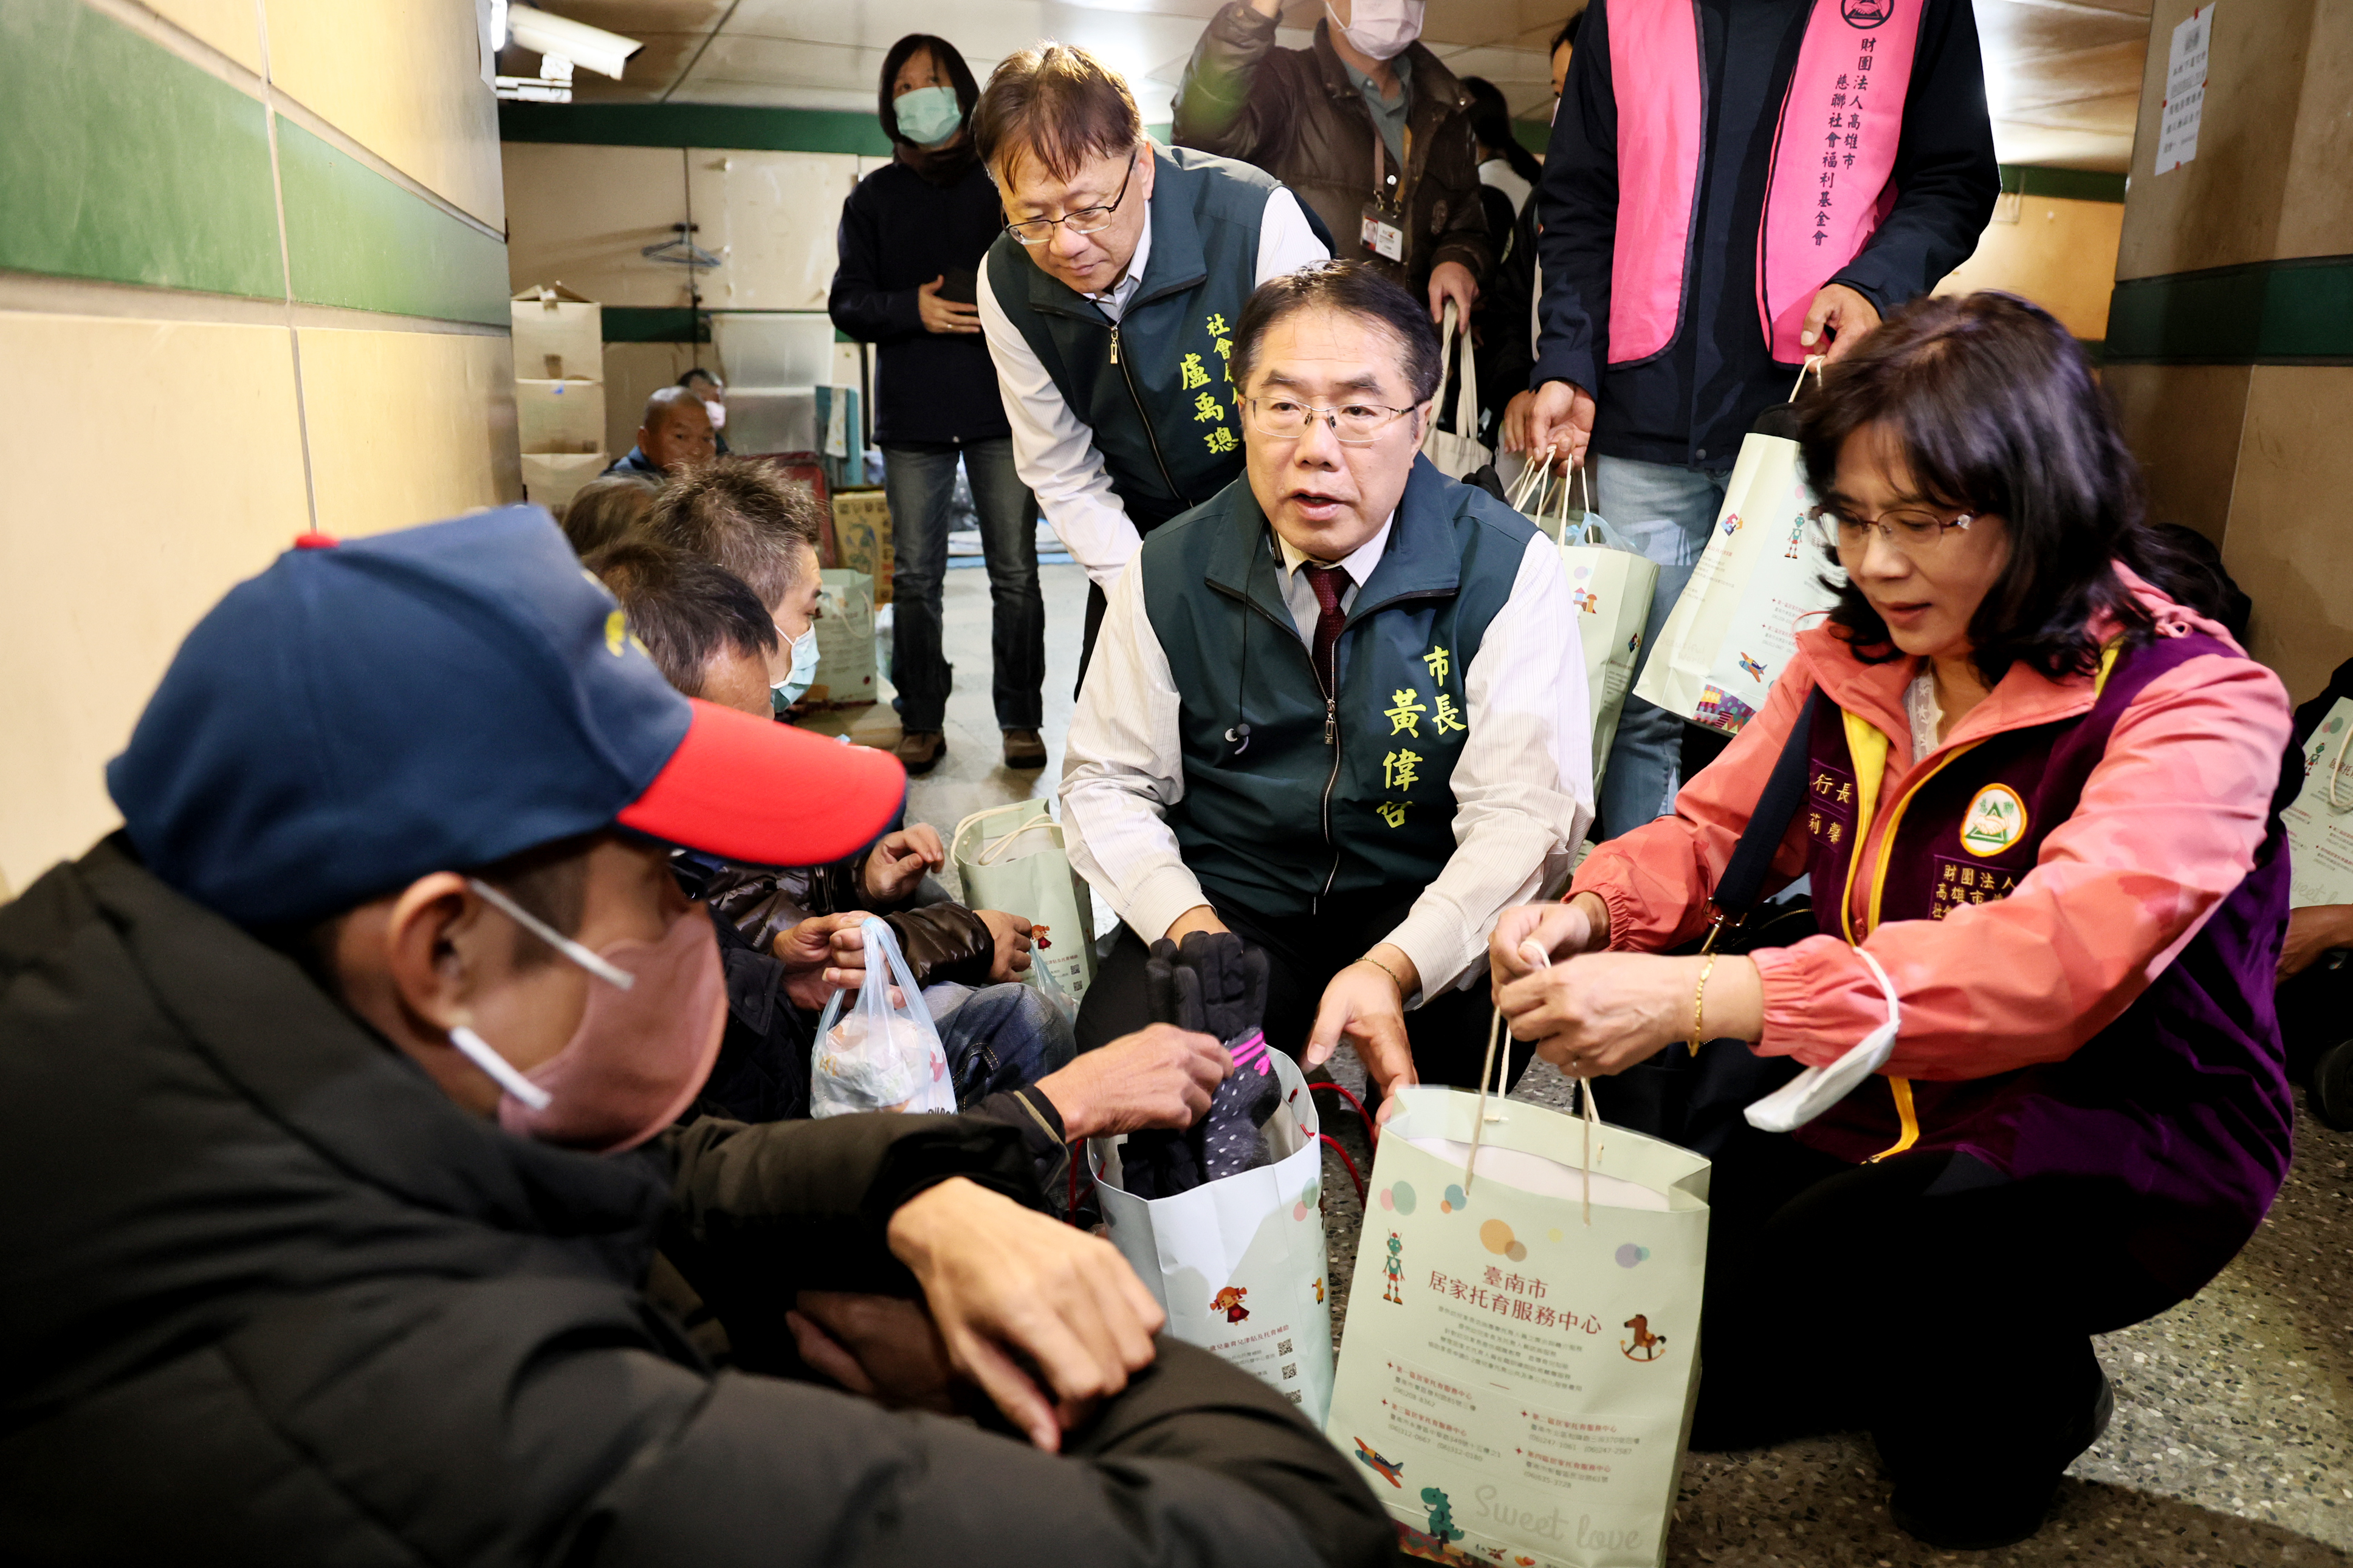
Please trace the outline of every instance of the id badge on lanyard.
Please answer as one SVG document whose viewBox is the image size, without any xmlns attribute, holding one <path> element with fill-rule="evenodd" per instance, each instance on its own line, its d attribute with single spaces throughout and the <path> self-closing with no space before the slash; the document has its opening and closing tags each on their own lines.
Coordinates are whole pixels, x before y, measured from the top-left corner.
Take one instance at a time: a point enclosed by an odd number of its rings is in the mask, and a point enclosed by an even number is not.
<svg viewBox="0 0 2353 1568">
<path fill-rule="evenodd" d="M 1403 260 L 1405 237 L 1398 203 L 1384 203 L 1381 195 L 1387 184 L 1384 142 L 1377 126 L 1373 137 L 1374 166 L 1374 196 L 1362 208 L 1360 237 L 1365 249 L 1398 264 Z"/>
</svg>

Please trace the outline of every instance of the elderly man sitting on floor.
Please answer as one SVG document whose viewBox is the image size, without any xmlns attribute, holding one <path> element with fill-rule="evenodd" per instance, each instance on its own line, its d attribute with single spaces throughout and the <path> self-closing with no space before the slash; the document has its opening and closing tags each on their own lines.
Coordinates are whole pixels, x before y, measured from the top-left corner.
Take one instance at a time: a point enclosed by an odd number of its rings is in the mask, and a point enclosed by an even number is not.
<svg viewBox="0 0 2353 1568">
<path fill-rule="evenodd" d="M 1573 606 L 1551 543 L 1512 509 L 1419 458 L 1440 379 L 1439 345 L 1426 311 L 1398 286 L 1351 263 L 1324 263 L 1264 283 L 1240 315 L 1229 365 L 1245 413 L 1247 471 L 1210 500 L 1155 531 L 1116 587 L 1071 730 L 1061 793 L 1077 868 L 1119 912 L 1124 930 L 1084 1000 L 1077 1030 L 1082 1053 L 1144 1024 L 1146 943 L 1229 929 L 1269 955 L 1268 1038 L 1320 1063 L 1346 1037 L 1384 1093 L 1419 1080 L 1474 1084 L 1486 1033 L 1484 993 L 1471 990 L 1484 934 L 1504 908 L 1561 879 L 1592 813 L 1586 690 Z"/>
</svg>

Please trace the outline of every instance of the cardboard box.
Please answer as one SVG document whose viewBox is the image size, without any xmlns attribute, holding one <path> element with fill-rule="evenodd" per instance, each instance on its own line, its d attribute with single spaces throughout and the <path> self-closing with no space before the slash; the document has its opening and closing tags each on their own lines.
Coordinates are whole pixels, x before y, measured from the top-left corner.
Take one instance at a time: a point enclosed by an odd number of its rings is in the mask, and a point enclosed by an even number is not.
<svg viewBox="0 0 2353 1568">
<path fill-rule="evenodd" d="M 528 501 L 546 508 L 560 517 L 578 490 L 599 475 L 611 459 L 604 452 L 590 454 L 524 454 L 522 458 L 522 474 Z"/>
<path fill-rule="evenodd" d="M 885 491 L 880 489 L 838 491 L 832 498 L 835 539 L 840 566 L 870 574 L 873 584 L 873 596 L 876 608 L 891 603 L 893 557 L 890 514 Z"/>
<path fill-rule="evenodd" d="M 514 383 L 521 451 L 526 454 L 591 454 L 603 450 L 605 435 L 605 389 L 600 382 L 580 379 L 519 379 Z"/>
<path fill-rule="evenodd" d="M 603 380 L 603 349 L 600 306 L 558 283 L 523 290 L 512 297 L 511 312 L 516 378 Z"/>
</svg>

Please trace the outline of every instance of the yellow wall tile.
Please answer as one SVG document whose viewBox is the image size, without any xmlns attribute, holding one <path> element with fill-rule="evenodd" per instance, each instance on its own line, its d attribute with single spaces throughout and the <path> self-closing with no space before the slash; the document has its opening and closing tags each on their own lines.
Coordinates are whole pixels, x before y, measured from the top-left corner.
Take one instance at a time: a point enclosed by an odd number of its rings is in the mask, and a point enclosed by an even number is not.
<svg viewBox="0 0 2353 1568">
<path fill-rule="evenodd" d="M 260 570 L 308 524 L 290 343 L 284 328 L 157 322 L 58 314 L 0 313 L 0 407 L 52 409 L 58 416 L 0 424 L 0 878 L 19 892 L 57 859 L 75 856 L 119 823 L 101 780 L 186 631 L 235 583 Z"/>
<path fill-rule="evenodd" d="M 2348 113 L 2348 100 L 2353 100 L 2353 0 L 2315 0 L 2313 27 L 2306 47 L 2303 93 L 2287 184 L 2288 195 L 2275 255 L 2291 257 L 2353 254 L 2353 181 L 2346 176 L 2353 163 L 2353 113 Z"/>
<path fill-rule="evenodd" d="M 413 331 L 304 329 L 300 331 L 303 396 L 319 527 L 337 535 L 361 535 L 455 516 L 470 510 L 520 500 L 522 489 L 514 413 L 511 342 L 507 337 Z"/>
<path fill-rule="evenodd" d="M 1992 288 L 2018 294 L 2051 310 L 2074 336 L 2090 341 L 2105 338 L 2124 211 L 2122 204 L 2026 196 L 2021 199 L 2017 222 L 1994 222 L 1986 228 L 1972 257 L 1936 288 L 1938 294 L 1957 294 Z"/>
<path fill-rule="evenodd" d="M 514 290 L 557 281 L 606 305 L 675 308 L 689 304 L 686 268 L 643 259 L 640 248 L 674 237 L 670 226 L 687 219 L 684 153 L 681 150 L 510 142 L 501 149 L 508 201 L 510 275 Z"/>
<path fill-rule="evenodd" d="M 2248 395 L 2250 367 L 2243 365 L 2126 365 L 2106 366 L 2101 379 L 2116 408 L 2124 437 L 2142 467 L 2151 521 L 2190 526 L 2220 544 L 2228 525 Z"/>
<path fill-rule="evenodd" d="M 143 0 L 146 7 L 257 74 L 261 71 L 260 21 L 254 0 Z"/>
<path fill-rule="evenodd" d="M 505 224 L 494 93 L 481 79 L 476 11 L 471 0 L 266 0 L 272 85 L 404 173 L 495 229 Z"/>
<path fill-rule="evenodd" d="M 2344 434 L 2353 424 L 2353 367 L 2257 366 L 2253 368 L 2247 395 L 2245 427 L 2223 548 L 2225 564 L 2254 604 L 2251 652 L 2279 670 L 2298 700 L 2322 689 L 2333 668 L 2353 653 L 2353 531 L 2343 524 L 2347 498 L 2353 495 L 2353 444 Z"/>
</svg>

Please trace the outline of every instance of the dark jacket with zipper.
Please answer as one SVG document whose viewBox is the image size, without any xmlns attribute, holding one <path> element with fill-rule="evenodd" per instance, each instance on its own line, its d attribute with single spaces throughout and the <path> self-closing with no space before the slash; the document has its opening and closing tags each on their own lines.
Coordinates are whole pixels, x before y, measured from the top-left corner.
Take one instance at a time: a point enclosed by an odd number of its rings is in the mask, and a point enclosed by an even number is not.
<svg viewBox="0 0 2353 1568">
<path fill-rule="evenodd" d="M 956 444 L 1007 437 L 1009 431 L 988 351 L 980 334 L 934 333 L 923 326 L 918 290 L 937 278 L 974 273 L 1005 222 L 997 192 L 986 170 L 974 162 L 946 185 L 934 184 L 901 159 L 862 178 L 844 203 L 838 232 L 838 266 L 828 301 L 833 325 L 850 337 L 877 345 L 873 437 L 880 446 Z"/>
<path fill-rule="evenodd" d="M 1242 416 L 1226 368 L 1233 328 L 1253 289 L 1265 205 L 1278 182 L 1257 169 L 1198 152 L 1155 150 L 1156 178 L 1150 202 L 1151 244 L 1144 275 L 1116 326 L 1088 299 L 1040 269 L 1014 237 L 1001 235 L 986 259 L 992 294 L 1075 416 L 1088 426 L 1127 516 L 1142 532 L 1216 494 L 1243 468 Z"/>
<path fill-rule="evenodd" d="M 1372 195 L 1377 132 L 1370 110 L 1329 41 L 1329 20 L 1318 20 L 1310 49 L 1277 48 L 1277 22 L 1234 0 L 1214 15 L 1188 61 L 1174 107 L 1173 138 L 1178 142 L 1261 166 L 1295 191 L 1337 241 L 1336 258 L 1366 261 L 1420 297 L 1436 265 L 1455 260 L 1483 284 L 1498 247 L 1487 230 L 1468 94 L 1438 58 L 1419 42 L 1409 46 L 1410 85 L 1406 127 L 1406 163 L 1392 208 L 1401 212 L 1406 247 L 1402 264 L 1384 259 L 1361 244 L 1363 209 Z"/>
<path fill-rule="evenodd" d="M 1476 487 L 1453 482 L 1417 457 L 1380 564 L 1358 591 L 1335 648 L 1336 691 L 1325 692 L 1281 589 L 1282 555 L 1246 479 L 1151 536 L 1139 554 L 1145 608 L 1178 692 L 1185 794 L 1166 814 L 1187 868 L 1214 895 L 1271 919 L 1318 914 L 1328 900 L 1409 898 L 1437 877 L 1455 850 L 1451 774 L 1467 736 L 1465 676 L 1488 626 L 1508 600 L 1534 530 L 1523 517 Z M 1238 754 L 1225 732 L 1242 722 L 1250 726 L 1248 748 Z"/>
<path fill-rule="evenodd" d="M 884 1232 L 902 1202 L 954 1175 L 1036 1202 L 1029 1169 L 1010 1131 L 965 1118 L 868 1116 L 761 1127 L 706 1120 L 634 1153 L 604 1159 L 523 1141 L 464 1110 L 281 953 L 163 885 L 116 839 L 46 875 L 0 915 L 0 1537 L 13 1563 L 491 1564 L 1030 1563 L 1064 1553 L 1102 1563 L 1386 1562 L 1392 1532 L 1344 1460 L 1271 1390 L 1187 1347 L 1163 1342 L 1159 1363 L 1054 1459 L 1016 1440 L 801 1383 L 712 1369 L 644 1289 L 657 1245 L 730 1324 L 775 1325 L 797 1289 L 911 1291 Z"/>
<path fill-rule="evenodd" d="M 1586 12 L 1535 195 L 1544 290 L 1535 381 L 1567 380 L 1597 395 L 1591 449 L 1600 455 L 1715 470 L 1730 468 L 1757 412 L 1791 395 L 1798 370 L 1776 362 L 1757 315 L 1757 242 L 1773 148 L 1812 7 L 1837 0 L 1695 0 L 1705 107 L 1680 331 L 1662 353 L 1618 365 L 1608 338 L 1620 203 L 1658 199 L 1656 191 L 1620 190 L 1618 95 L 1644 91 L 1643 81 L 1617 82 L 1611 66 L 1609 0 L 1594 0 Z M 1862 250 L 1830 279 L 1858 290 L 1884 316 L 1931 288 L 1969 256 L 1990 216 L 2000 185 L 1975 16 L 1967 0 L 1921 0 L 1921 16 L 1893 179 L 1897 196 Z"/>
</svg>

